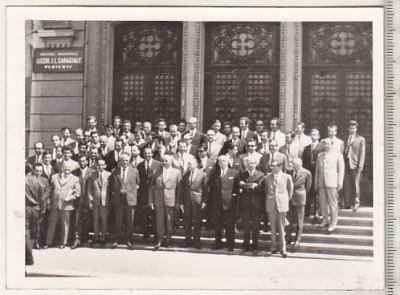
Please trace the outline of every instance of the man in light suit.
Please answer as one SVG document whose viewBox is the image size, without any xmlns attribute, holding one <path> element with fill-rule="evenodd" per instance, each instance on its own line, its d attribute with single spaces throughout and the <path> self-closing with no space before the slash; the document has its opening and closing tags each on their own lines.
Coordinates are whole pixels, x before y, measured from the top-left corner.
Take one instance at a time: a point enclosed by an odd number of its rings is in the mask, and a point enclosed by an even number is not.
<svg viewBox="0 0 400 295">
<path fill-rule="evenodd" d="M 360 186 L 361 176 L 365 160 L 365 138 L 357 133 L 358 123 L 352 119 L 348 124 L 349 137 L 346 143 L 345 150 L 345 169 L 344 188 L 345 206 L 348 207 L 352 206 L 354 212 L 358 210 L 360 203 Z"/>
<path fill-rule="evenodd" d="M 89 179 L 88 184 L 88 199 L 90 203 L 90 207 L 93 211 L 94 237 L 93 244 L 94 244 L 100 241 L 104 245 L 106 241 L 106 237 L 108 222 L 108 218 L 110 206 L 110 197 L 111 191 L 109 183 L 109 179 L 111 175 L 111 172 L 105 170 L 106 166 L 106 163 L 104 159 L 98 159 L 97 171 L 92 173 Z"/>
<path fill-rule="evenodd" d="M 276 140 L 276 141 L 278 145 L 278 149 L 285 144 L 285 134 L 281 131 L 280 130 L 280 122 L 279 118 L 272 118 L 270 121 L 270 140 Z"/>
<path fill-rule="evenodd" d="M 179 210 L 179 198 L 182 188 L 182 176 L 180 170 L 172 167 L 172 156 L 168 155 L 164 155 L 162 162 L 163 168 L 157 170 L 151 180 L 149 191 L 149 207 L 153 210 L 155 210 L 156 220 L 157 242 L 154 248 L 155 251 L 160 248 L 165 235 L 166 246 L 169 248 L 172 247 L 171 240 L 174 224 L 174 210 Z"/>
<path fill-rule="evenodd" d="M 146 146 L 143 150 L 144 161 L 139 164 L 137 168 L 139 173 L 140 180 L 140 184 L 138 192 L 138 206 L 139 222 L 143 229 L 143 238 L 146 239 L 151 235 L 149 234 L 155 234 L 155 218 L 154 211 L 150 209 L 148 204 L 149 188 L 151 180 L 157 170 L 162 168 L 161 162 L 153 159 L 153 152 L 151 146 Z"/>
<path fill-rule="evenodd" d="M 235 240 L 235 226 L 236 216 L 237 200 L 239 189 L 239 184 L 238 171 L 235 170 L 228 167 L 229 160 L 227 156 L 223 155 L 218 157 L 218 165 L 211 173 L 209 178 L 210 196 L 209 200 L 212 200 L 215 226 L 215 242 L 211 250 L 217 250 L 222 248 L 222 230 L 225 226 L 226 232 L 226 243 L 227 249 L 230 253 L 234 250 Z"/>
<path fill-rule="evenodd" d="M 299 157 L 301 158 L 301 155 L 303 151 L 304 147 L 305 147 L 311 144 L 312 141 L 310 137 L 304 133 L 305 129 L 305 123 L 301 122 L 295 124 L 295 135 L 293 139 L 293 145 L 297 145 L 300 153 Z"/>
<path fill-rule="evenodd" d="M 173 155 L 172 158 L 172 167 L 180 170 L 182 175 L 186 173 L 188 166 L 188 162 L 190 159 L 194 159 L 194 156 L 188 153 L 187 152 L 187 145 L 186 141 L 182 140 L 181 139 L 178 143 L 178 152 Z"/>
<path fill-rule="evenodd" d="M 246 158 L 245 167 L 246 165 L 247 170 L 239 174 L 239 186 L 241 190 L 240 197 L 240 207 L 243 213 L 243 224 L 244 238 L 241 252 L 244 253 L 250 250 L 250 231 L 252 234 L 252 250 L 254 255 L 257 255 L 258 251 L 258 245 L 260 221 L 263 202 L 263 196 L 262 196 L 260 183 L 264 175 L 261 171 L 256 170 L 258 163 L 256 159 L 252 157 Z M 256 139 L 252 139 L 248 142 L 256 144 Z"/>
<path fill-rule="evenodd" d="M 270 152 L 269 154 L 265 154 L 261 157 L 258 170 L 262 172 L 266 175 L 272 172 L 272 170 L 270 167 L 272 161 L 278 161 L 282 170 L 282 171 L 286 173 L 288 165 L 288 161 L 286 155 L 282 154 L 283 153 L 278 152 L 278 144 L 276 140 L 271 140 L 269 143 Z"/>
<path fill-rule="evenodd" d="M 272 241 L 271 252 L 273 254 L 277 253 L 277 239 L 276 234 L 278 228 L 281 251 L 282 256 L 286 258 L 287 257 L 285 237 L 285 224 L 286 214 L 289 209 L 289 202 L 292 197 L 293 191 L 293 183 L 290 175 L 282 172 L 280 162 L 274 160 L 270 165 L 272 172 L 264 177 L 261 185 L 265 191 L 266 203 L 266 209 L 269 218 L 271 230 L 271 237 Z"/>
<path fill-rule="evenodd" d="M 344 162 L 342 153 L 335 152 L 333 140 L 324 140 L 324 149 L 325 151 L 319 154 L 317 159 L 315 177 L 315 183 L 314 181 L 315 188 L 319 195 L 321 212 L 323 217 L 323 220 L 319 227 L 323 227 L 329 225 L 328 231 L 333 232 L 336 228 L 338 213 L 338 192 L 342 189 L 344 174 Z M 328 209 L 329 213 L 330 220 L 328 220 Z"/>
<path fill-rule="evenodd" d="M 182 193 L 180 197 L 180 207 L 184 215 L 185 241 L 184 247 L 190 247 L 192 244 L 192 235 L 193 237 L 193 246 L 197 249 L 201 249 L 200 239 L 201 231 L 201 212 L 206 206 L 208 198 L 208 179 L 207 175 L 203 170 L 198 168 L 198 162 L 195 158 L 189 160 L 188 165 L 188 170 L 183 177 L 182 185 L 183 184 Z M 192 224 L 193 226 L 193 235 L 192 232 Z"/>
<path fill-rule="evenodd" d="M 222 145 L 221 145 L 215 141 L 215 131 L 211 129 L 207 131 L 206 136 L 207 152 L 209 158 L 213 159 L 217 159 L 218 156 L 222 147 Z"/>
<path fill-rule="evenodd" d="M 134 226 L 134 216 L 137 203 L 137 191 L 140 183 L 139 172 L 129 164 L 130 156 L 128 153 L 122 153 L 120 159 L 120 167 L 115 168 L 112 173 L 110 181 L 112 189 L 111 196 L 111 200 L 113 208 L 114 218 L 114 240 L 112 246 L 113 248 L 117 247 L 121 239 L 122 231 L 122 224 L 125 223 L 125 242 L 129 250 L 133 250 L 132 237 Z"/>
<path fill-rule="evenodd" d="M 50 207 L 51 213 L 50 213 L 48 229 L 46 239 L 46 245 L 43 247 L 46 249 L 53 244 L 54 235 L 57 226 L 60 222 L 61 227 L 60 234 L 61 242 L 58 248 L 63 249 L 67 243 L 68 239 L 69 230 L 71 213 L 74 209 L 74 201 L 81 196 L 81 187 L 79 178 L 71 174 L 71 167 L 70 163 L 63 163 L 62 170 L 60 173 L 53 175 L 50 186 L 51 186 L 50 193 Z"/>
<path fill-rule="evenodd" d="M 337 131 L 337 126 L 335 125 L 330 125 L 327 127 L 328 131 L 328 138 L 323 139 L 322 142 L 323 142 L 330 139 L 332 142 L 333 140 L 333 149 L 335 152 L 343 154 L 344 152 L 344 142 L 340 139 L 336 137 Z"/>
<path fill-rule="evenodd" d="M 305 205 L 307 201 L 307 195 L 311 187 L 312 183 L 312 177 L 311 172 L 306 169 L 302 167 L 302 160 L 299 158 L 293 158 L 293 182 L 294 186 L 293 195 L 290 205 L 290 222 L 288 234 L 288 242 L 291 243 L 291 237 L 293 229 L 293 224 L 297 224 L 296 233 L 296 239 L 294 247 L 299 247 L 301 239 L 303 230 L 304 217 L 305 209 Z"/>
</svg>

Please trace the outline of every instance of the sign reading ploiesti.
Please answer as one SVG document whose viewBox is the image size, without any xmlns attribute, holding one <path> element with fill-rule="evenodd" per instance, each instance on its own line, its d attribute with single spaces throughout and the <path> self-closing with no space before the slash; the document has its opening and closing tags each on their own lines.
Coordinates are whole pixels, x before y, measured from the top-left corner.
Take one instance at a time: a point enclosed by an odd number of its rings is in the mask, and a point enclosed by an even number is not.
<svg viewBox="0 0 400 295">
<path fill-rule="evenodd" d="M 63 73 L 64 72 L 83 72 L 84 56 L 84 49 L 37 49 L 34 51 L 33 68 L 33 72 Z"/>
</svg>

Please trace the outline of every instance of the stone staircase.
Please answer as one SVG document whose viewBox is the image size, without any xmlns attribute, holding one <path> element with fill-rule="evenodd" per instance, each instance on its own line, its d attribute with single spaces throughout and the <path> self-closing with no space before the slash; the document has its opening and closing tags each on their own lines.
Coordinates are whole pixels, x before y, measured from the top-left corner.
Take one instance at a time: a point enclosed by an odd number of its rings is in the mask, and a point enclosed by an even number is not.
<svg viewBox="0 0 400 295">
<path fill-rule="evenodd" d="M 314 220 L 306 218 L 305 221 L 302 241 L 299 247 L 295 248 L 289 244 L 287 248 L 290 257 L 316 258 L 315 257 L 334 259 L 341 259 L 372 260 L 373 256 L 373 208 L 369 207 L 361 207 L 356 213 L 351 210 L 343 209 L 339 211 L 338 225 L 336 229 L 333 233 L 329 233 L 326 228 L 320 228 L 315 226 Z M 161 248 L 161 250 L 168 251 L 182 251 L 187 252 L 225 254 L 236 255 L 240 254 L 241 244 L 243 240 L 243 233 L 240 231 L 236 233 L 236 243 L 234 252 L 229 252 L 224 249 L 212 251 L 211 246 L 214 242 L 214 230 L 202 229 L 201 239 L 202 249 L 198 250 L 193 248 L 183 248 L 184 238 L 184 229 L 180 226 L 173 236 L 173 248 Z M 270 232 L 266 232 L 260 231 L 259 247 L 261 256 L 265 255 L 271 246 Z M 153 237 L 144 242 L 141 234 L 134 234 L 135 248 L 151 250 L 152 248 Z M 253 255 L 249 252 L 244 255 Z"/>
</svg>

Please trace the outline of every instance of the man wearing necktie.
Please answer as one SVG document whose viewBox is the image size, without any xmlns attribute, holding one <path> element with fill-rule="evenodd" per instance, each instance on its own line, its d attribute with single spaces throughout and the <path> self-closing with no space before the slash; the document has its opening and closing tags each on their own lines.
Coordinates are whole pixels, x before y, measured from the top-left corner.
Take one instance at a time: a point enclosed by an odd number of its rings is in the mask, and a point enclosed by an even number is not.
<svg viewBox="0 0 400 295">
<path fill-rule="evenodd" d="M 352 207 L 353 211 L 357 211 L 359 207 L 360 203 L 360 185 L 362 172 L 365 160 L 365 138 L 357 133 L 358 124 L 355 120 L 351 120 L 348 124 L 348 128 L 349 136 L 346 144 L 345 151 L 345 167 L 344 190 L 345 204 L 346 208 Z"/>
<path fill-rule="evenodd" d="M 279 161 L 273 160 L 270 166 L 273 172 L 265 176 L 262 180 L 261 188 L 265 191 L 266 205 L 266 209 L 269 218 L 271 230 L 271 241 L 272 239 L 271 253 L 273 254 L 277 253 L 277 228 L 279 233 L 279 241 L 281 249 L 281 253 L 283 257 L 287 257 L 285 237 L 285 226 L 286 214 L 289 209 L 289 202 L 292 197 L 293 191 L 293 187 L 292 176 L 281 171 L 281 164 Z"/>
<path fill-rule="evenodd" d="M 218 156 L 218 165 L 210 174 L 209 180 L 210 194 L 209 200 L 213 200 L 211 203 L 213 206 L 215 229 L 215 242 L 211 250 L 217 250 L 222 248 L 222 230 L 225 226 L 226 232 L 226 242 L 227 250 L 231 252 L 234 250 L 235 240 L 235 224 L 236 220 L 237 198 L 239 190 L 239 184 L 238 171 L 235 170 L 228 167 L 228 158 L 226 155 Z"/>
<path fill-rule="evenodd" d="M 202 169 L 198 169 L 198 163 L 196 159 L 190 159 L 188 163 L 188 170 L 183 177 L 183 189 L 180 198 L 180 205 L 181 209 L 184 214 L 185 240 L 184 247 L 190 247 L 192 244 L 192 235 L 193 237 L 193 246 L 197 249 L 201 249 L 200 239 L 201 223 L 201 211 L 206 207 L 208 196 L 208 178 L 206 173 Z M 193 235 L 192 232 L 192 225 L 193 227 Z"/>
<path fill-rule="evenodd" d="M 27 159 L 27 163 L 29 163 L 32 168 L 34 164 L 38 163 L 42 163 L 42 159 L 44 151 L 44 144 L 41 142 L 36 142 L 34 146 L 35 151 L 35 155 L 31 156 Z"/>
<path fill-rule="evenodd" d="M 164 155 L 162 162 L 163 167 L 157 170 L 151 180 L 149 191 L 149 207 L 153 210 L 155 210 L 156 220 L 157 241 L 154 250 L 160 249 L 165 235 L 165 241 L 168 248 L 172 247 L 172 234 L 174 226 L 174 210 L 179 210 L 179 199 L 182 188 L 182 176 L 180 170 L 172 167 L 172 156 L 168 155 Z"/>
<path fill-rule="evenodd" d="M 155 234 L 155 216 L 154 211 L 149 208 L 149 203 L 148 199 L 149 193 L 149 188 L 151 180 L 157 170 L 162 168 L 161 162 L 153 159 L 153 152 L 151 146 L 146 146 L 143 150 L 143 154 L 144 160 L 137 167 L 139 174 L 140 180 L 140 184 L 138 192 L 138 218 L 140 225 L 143 230 L 143 236 L 146 240 L 151 234 Z"/>
<path fill-rule="evenodd" d="M 261 179 L 263 178 L 264 174 L 256 169 L 258 162 L 255 158 L 247 157 L 245 166 L 247 167 L 247 171 L 239 173 L 239 186 L 241 190 L 240 197 L 241 209 L 243 212 L 243 223 L 244 239 L 242 247 L 242 254 L 250 250 L 250 233 L 252 233 L 252 250 L 254 255 L 257 255 L 258 251 L 258 243 L 261 213 L 263 202 L 260 186 Z M 255 139 L 249 142 L 255 143 Z"/>
<path fill-rule="evenodd" d="M 290 203 L 289 212 L 290 225 L 289 226 L 287 242 L 291 243 L 292 239 L 291 237 L 293 228 L 293 224 L 297 224 L 296 232 L 296 239 L 294 247 L 299 247 L 301 239 L 303 230 L 305 207 L 307 199 L 307 195 L 312 185 L 312 177 L 311 172 L 306 169 L 302 167 L 302 160 L 299 158 L 293 158 L 293 183 L 294 187 L 293 192 L 293 196 Z"/>
<path fill-rule="evenodd" d="M 282 171 L 287 172 L 288 162 L 286 155 L 279 152 L 278 151 L 278 144 L 276 140 L 271 140 L 269 143 L 270 153 L 268 154 L 264 154 L 261 158 L 259 164 L 259 170 L 265 174 L 266 175 L 272 172 L 272 170 L 270 167 L 273 161 L 277 161 L 280 163 Z"/>
<path fill-rule="evenodd" d="M 125 223 L 125 229 L 124 231 L 125 235 L 124 239 L 128 249 L 133 249 L 132 237 L 134 226 L 134 216 L 137 203 L 137 192 L 140 182 L 138 170 L 129 165 L 130 157 L 129 153 L 122 153 L 120 157 L 120 167 L 113 170 L 111 177 L 111 188 L 112 186 L 111 199 L 112 205 L 114 209 L 114 240 L 112 246 L 117 247 L 121 239 L 122 231 L 122 224 Z"/>
<path fill-rule="evenodd" d="M 100 241 L 104 245 L 106 241 L 106 236 L 108 224 L 108 218 L 110 206 L 110 198 L 111 190 L 109 184 L 109 179 L 111 175 L 110 171 L 105 170 L 106 166 L 106 163 L 104 159 L 99 159 L 98 162 L 97 171 L 92 174 L 89 179 L 88 184 L 88 198 L 90 203 L 90 207 L 93 211 L 94 237 L 93 244 L 94 244 Z"/>
</svg>

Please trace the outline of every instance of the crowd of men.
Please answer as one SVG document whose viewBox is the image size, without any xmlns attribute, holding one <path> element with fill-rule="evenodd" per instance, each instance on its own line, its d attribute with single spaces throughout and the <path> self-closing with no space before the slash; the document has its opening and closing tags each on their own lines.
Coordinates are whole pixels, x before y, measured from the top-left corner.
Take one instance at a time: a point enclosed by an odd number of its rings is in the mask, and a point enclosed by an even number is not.
<svg viewBox="0 0 400 295">
<path fill-rule="evenodd" d="M 250 120 L 246 117 L 240 118 L 238 126 L 216 120 L 204 134 L 198 130 L 198 121 L 195 117 L 167 126 L 166 119 L 158 119 L 155 129 L 151 122 L 132 122 L 117 117 L 101 131 L 94 116 L 87 118 L 87 127 L 74 130 L 74 140 L 71 128 L 63 128 L 60 134 L 51 135 L 52 147 L 45 147 L 43 142 L 35 142 L 35 154 L 26 159 L 26 264 L 33 264 L 32 247 L 45 249 L 57 245 L 63 249 L 71 240 L 71 250 L 90 240 L 91 244 L 111 242 L 113 248 L 124 242 L 130 250 L 134 248 L 133 233 L 138 230 L 146 240 L 153 234 L 155 238 L 154 250 L 172 245 L 171 237 L 179 221 L 183 220 L 185 232 L 185 247 L 201 248 L 201 230 L 203 225 L 216 231 L 212 250 L 222 249 L 222 236 L 225 228 L 226 249 L 233 252 L 235 245 L 235 232 L 243 230 L 242 254 L 251 250 L 257 256 L 260 230 L 271 231 L 271 253 L 280 253 L 283 257 L 287 256 L 286 245 L 293 242 L 295 248 L 300 245 L 305 215 L 318 220 L 316 226 L 327 227 L 330 233 L 336 228 L 340 199 L 342 208 L 351 208 L 356 212 L 360 204 L 360 181 L 365 159 L 365 138 L 357 134 L 358 123 L 352 119 L 348 124 L 348 136 L 344 141 L 336 137 L 337 129 L 335 125 L 327 126 L 328 137 L 320 141 L 320 130 L 312 129 L 309 137 L 304 133 L 305 123 L 296 123 L 293 132 L 281 132 L 279 118 L 271 118 L 268 130 L 261 119 L 255 122 L 255 131 L 249 130 Z M 292 242 L 292 232 L 296 238 Z M 277 238 L 279 232 L 279 251 Z"/>
</svg>

